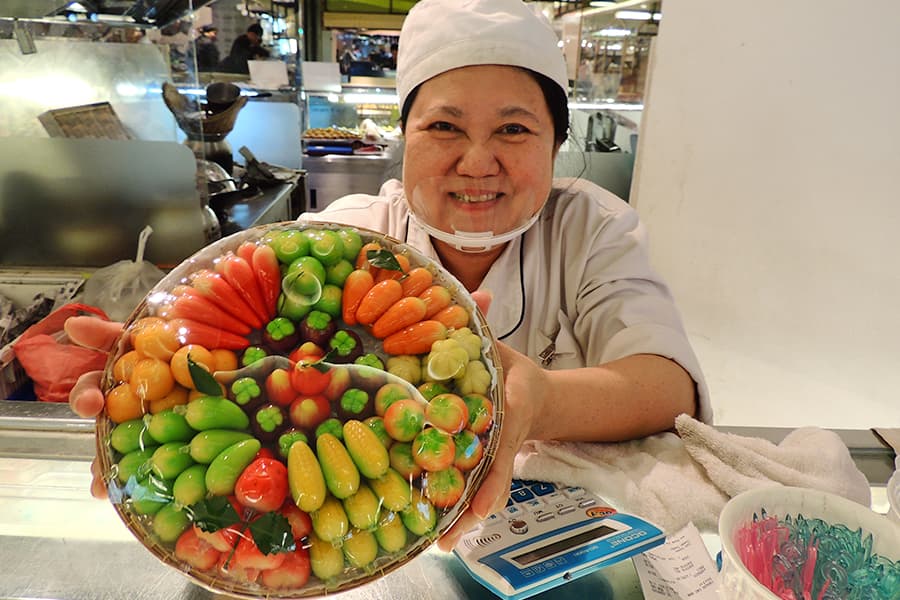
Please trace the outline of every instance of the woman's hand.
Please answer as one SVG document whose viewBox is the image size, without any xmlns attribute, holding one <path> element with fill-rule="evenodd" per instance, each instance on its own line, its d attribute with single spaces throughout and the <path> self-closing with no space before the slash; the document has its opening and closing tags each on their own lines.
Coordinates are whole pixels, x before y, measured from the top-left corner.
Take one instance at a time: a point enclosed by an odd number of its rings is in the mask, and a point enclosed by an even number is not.
<svg viewBox="0 0 900 600">
<path fill-rule="evenodd" d="M 108 352 L 123 329 L 121 323 L 105 321 L 94 317 L 81 316 L 68 318 L 64 325 L 64 330 L 72 342 L 79 345 Z M 104 409 L 104 398 L 100 385 L 102 371 L 93 371 L 84 374 L 79 377 L 69 394 L 69 404 L 73 411 L 83 417 L 94 417 Z M 104 498 L 108 494 L 99 472 L 99 465 L 95 457 L 91 465 L 92 480 L 91 493 L 95 498 Z"/>
<path fill-rule="evenodd" d="M 544 371 L 525 356 L 503 344 L 497 343 L 504 372 L 505 400 L 503 423 L 499 442 L 491 468 L 481 484 L 470 505 L 454 525 L 438 540 L 438 546 L 445 551 L 451 550 L 463 535 L 479 522 L 505 506 L 509 496 L 515 458 L 522 445 L 530 436 L 536 415 L 540 414 L 540 404 L 545 386 Z"/>
</svg>

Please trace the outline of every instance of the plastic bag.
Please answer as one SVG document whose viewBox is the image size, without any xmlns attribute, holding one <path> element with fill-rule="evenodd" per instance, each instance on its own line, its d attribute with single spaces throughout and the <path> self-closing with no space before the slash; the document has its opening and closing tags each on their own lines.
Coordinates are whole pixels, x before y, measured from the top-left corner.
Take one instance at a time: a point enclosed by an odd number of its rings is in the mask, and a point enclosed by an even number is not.
<svg viewBox="0 0 900 600">
<path fill-rule="evenodd" d="M 59 308 L 42 320 L 28 328 L 12 345 L 15 355 L 28 377 L 33 381 L 35 394 L 39 400 L 50 402 L 67 402 L 69 392 L 81 374 L 89 371 L 102 370 L 107 362 L 107 352 L 81 347 L 70 343 L 64 331 L 64 323 L 70 316 L 95 315 L 101 319 L 109 320 L 102 310 L 82 304 L 72 303 Z"/>
<path fill-rule="evenodd" d="M 87 304 L 100 308 L 113 320 L 124 321 L 154 285 L 160 281 L 165 274 L 153 264 L 142 260 L 147 239 L 152 232 L 152 228 L 148 225 L 140 232 L 137 255 L 135 261 L 123 260 L 98 270 L 87 280 L 84 289 L 83 301 Z"/>
</svg>

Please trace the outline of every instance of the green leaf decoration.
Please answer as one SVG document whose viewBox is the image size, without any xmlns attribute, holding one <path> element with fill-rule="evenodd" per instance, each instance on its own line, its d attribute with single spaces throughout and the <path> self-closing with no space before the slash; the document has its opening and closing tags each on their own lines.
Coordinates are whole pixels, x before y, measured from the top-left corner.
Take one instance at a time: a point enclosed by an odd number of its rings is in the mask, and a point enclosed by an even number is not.
<svg viewBox="0 0 900 600">
<path fill-rule="evenodd" d="M 187 510 L 192 517 L 193 522 L 205 532 L 214 532 L 225 527 L 233 526 L 241 521 L 240 517 L 226 496 L 214 496 L 187 507 Z"/>
<path fill-rule="evenodd" d="M 295 550 L 296 546 L 289 521 L 281 514 L 274 512 L 264 514 L 250 524 L 249 528 L 254 541 L 259 550 L 264 554 L 291 552 Z"/>
<path fill-rule="evenodd" d="M 326 373 L 333 367 L 329 362 L 336 353 L 335 349 L 330 349 L 326 354 L 314 362 L 309 365 L 321 373 Z"/>
<path fill-rule="evenodd" d="M 189 372 L 195 387 L 199 391 L 203 394 L 210 396 L 220 396 L 222 393 L 221 387 L 209 372 L 193 360 L 188 353 L 187 361 Z"/>
<path fill-rule="evenodd" d="M 402 272 L 402 268 L 401 266 L 392 252 L 386 249 L 380 249 L 378 250 L 368 250 L 366 254 L 367 259 L 370 264 L 375 267 Z"/>
</svg>

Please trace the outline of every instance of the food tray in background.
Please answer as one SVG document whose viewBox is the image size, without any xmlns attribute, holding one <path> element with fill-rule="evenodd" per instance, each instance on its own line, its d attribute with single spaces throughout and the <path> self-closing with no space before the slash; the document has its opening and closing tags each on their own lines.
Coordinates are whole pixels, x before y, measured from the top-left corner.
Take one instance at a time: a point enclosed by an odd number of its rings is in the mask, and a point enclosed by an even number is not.
<svg viewBox="0 0 900 600">
<path fill-rule="evenodd" d="M 16 309 L 27 307 L 39 294 L 52 297 L 66 286 L 70 287 L 80 285 L 86 277 L 85 269 L 72 269 L 0 268 L 0 295 L 12 301 Z M 6 400 L 30 383 L 30 379 L 16 357 L 12 347 L 15 339 L 0 348 L 0 400 Z M 31 393 L 31 397 L 22 399 L 35 399 Z"/>
</svg>

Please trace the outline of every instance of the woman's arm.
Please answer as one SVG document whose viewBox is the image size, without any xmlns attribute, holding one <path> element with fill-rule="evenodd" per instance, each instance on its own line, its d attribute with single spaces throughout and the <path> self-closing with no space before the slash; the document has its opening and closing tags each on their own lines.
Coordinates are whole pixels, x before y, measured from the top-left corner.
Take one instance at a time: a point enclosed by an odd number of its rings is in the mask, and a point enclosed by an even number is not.
<svg viewBox="0 0 900 600">
<path fill-rule="evenodd" d="M 672 360 L 657 355 L 639 354 L 626 357 L 595 367 L 553 371 L 542 369 L 525 356 L 503 344 L 498 344 L 504 371 L 505 394 L 504 417 L 499 445 L 490 471 L 473 499 L 470 508 L 439 542 L 441 547 L 448 550 L 476 523 L 504 506 L 508 496 L 516 454 L 526 440 L 619 441 L 642 437 L 673 428 L 675 417 L 682 413 L 696 414 L 696 395 L 694 382 L 685 370 Z"/>
<path fill-rule="evenodd" d="M 696 411 L 696 395 L 694 382 L 682 367 L 668 358 L 649 354 L 639 354 L 626 357 L 595 367 L 554 371 L 537 370 L 534 385 L 536 410 L 527 439 L 585 441 L 621 441 L 643 437 L 673 428 L 675 417 L 682 413 L 694 415 Z"/>
</svg>

